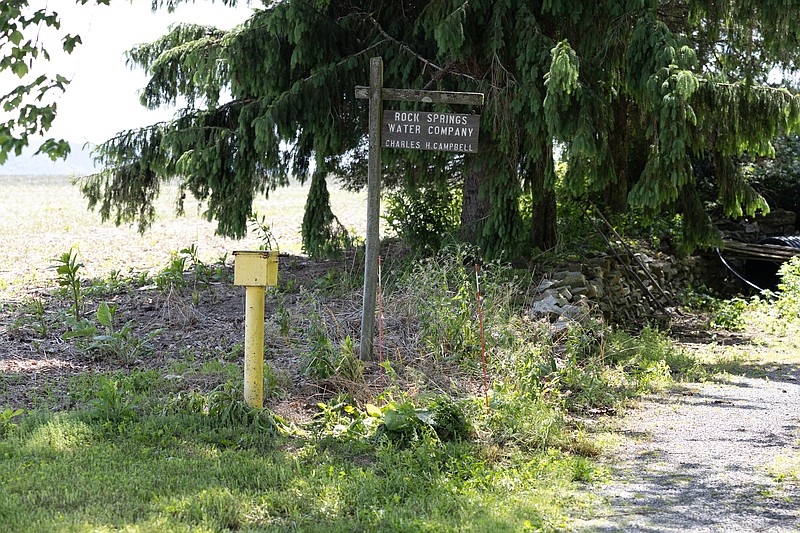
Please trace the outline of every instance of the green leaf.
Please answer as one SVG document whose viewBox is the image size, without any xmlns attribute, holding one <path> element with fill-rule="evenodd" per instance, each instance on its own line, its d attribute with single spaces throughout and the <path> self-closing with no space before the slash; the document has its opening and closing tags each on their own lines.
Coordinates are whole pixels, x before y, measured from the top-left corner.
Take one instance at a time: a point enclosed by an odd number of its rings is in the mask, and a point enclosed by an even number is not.
<svg viewBox="0 0 800 533">
<path fill-rule="evenodd" d="M 27 74 L 29 70 L 27 66 L 24 61 L 18 61 L 12 65 L 12 70 L 18 77 L 22 78 Z"/>
<path fill-rule="evenodd" d="M 113 324 L 113 319 L 114 313 L 106 302 L 102 302 L 99 307 L 96 314 L 99 323 L 108 328 L 111 328 Z"/>
<path fill-rule="evenodd" d="M 23 34 L 19 31 L 18 30 L 14 30 L 9 37 L 9 39 L 15 46 L 19 45 L 23 38 Z"/>
<path fill-rule="evenodd" d="M 76 46 L 79 44 L 82 44 L 82 38 L 78 35 L 73 36 L 68 34 L 64 37 L 63 42 L 63 48 L 67 53 L 71 54 Z"/>
<path fill-rule="evenodd" d="M 409 426 L 410 418 L 404 413 L 394 410 L 390 410 L 386 412 L 384 419 L 384 424 L 387 430 L 392 431 L 397 431 Z"/>
<path fill-rule="evenodd" d="M 368 415 L 372 417 L 379 418 L 383 415 L 381 409 L 374 405 L 370 403 L 366 404 L 366 411 Z"/>
<path fill-rule="evenodd" d="M 65 340 L 72 338 L 79 337 L 93 337 L 96 332 L 97 328 L 93 326 L 87 326 L 86 328 L 80 329 L 71 330 L 64 333 L 62 337 Z"/>
<path fill-rule="evenodd" d="M 425 409 L 419 409 L 415 411 L 416 416 L 419 420 L 427 425 L 435 426 L 435 412 Z"/>
</svg>

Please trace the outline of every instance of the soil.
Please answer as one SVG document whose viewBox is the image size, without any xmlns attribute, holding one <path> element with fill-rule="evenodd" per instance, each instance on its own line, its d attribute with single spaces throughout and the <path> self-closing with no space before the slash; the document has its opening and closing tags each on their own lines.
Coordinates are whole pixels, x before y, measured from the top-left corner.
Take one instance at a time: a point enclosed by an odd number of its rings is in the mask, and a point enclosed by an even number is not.
<svg viewBox="0 0 800 533">
<path fill-rule="evenodd" d="M 155 331 L 150 349 L 129 360 L 94 353 L 75 339 L 62 340 L 70 305 L 68 299 L 52 289 L 39 289 L 14 302 L 6 301 L 0 311 L 0 406 L 28 409 L 41 408 L 62 410 L 80 407 L 80 396 L 75 394 L 75 377 L 116 371 L 153 370 L 174 380 L 175 391 L 190 390 L 206 393 L 229 379 L 229 374 L 219 368 L 227 364 L 241 366 L 244 323 L 244 288 L 232 286 L 232 267 L 228 264 L 221 272 L 222 281 L 200 281 L 190 276 L 187 287 L 162 290 L 151 284 L 139 285 L 137 281 L 127 280 L 120 287 L 101 294 L 90 293 L 82 299 L 82 316 L 93 317 L 101 301 L 117 307 L 115 322 L 117 329 L 130 321 L 135 337 L 142 338 Z M 269 290 L 265 302 L 265 358 L 280 382 L 281 392 L 266 400 L 266 406 L 292 421 L 303 422 L 321 399 L 331 394 L 325 382 L 311 381 L 301 371 L 298 353 L 303 351 L 308 324 L 303 295 L 331 271 L 339 272 L 351 266 L 346 261 L 310 261 L 304 257 L 281 256 L 281 279 L 293 289 L 281 294 Z M 361 322 L 357 306 L 348 299 L 330 299 L 325 302 L 321 321 L 328 326 L 328 316 L 337 318 L 337 338 L 354 333 Z M 276 314 L 282 305 L 291 319 L 287 330 L 281 333 Z M 40 318 L 32 308 L 35 301 L 42 302 L 44 312 Z M 374 369 L 369 364 L 366 370 L 368 379 Z M 182 364 L 180 372 L 170 370 Z"/>
</svg>

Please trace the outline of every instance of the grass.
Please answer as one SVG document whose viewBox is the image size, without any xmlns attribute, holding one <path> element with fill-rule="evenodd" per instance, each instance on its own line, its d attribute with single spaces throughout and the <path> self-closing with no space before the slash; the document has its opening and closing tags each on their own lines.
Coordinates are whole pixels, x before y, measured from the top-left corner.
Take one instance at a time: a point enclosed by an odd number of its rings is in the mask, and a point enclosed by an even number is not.
<svg viewBox="0 0 800 533">
<path fill-rule="evenodd" d="M 359 255 L 320 264 L 295 257 L 283 264 L 279 286 L 268 294 L 266 389 L 269 409 L 254 410 L 241 403 L 241 293 L 229 286 L 230 265 L 216 260 L 229 250 L 257 247 L 253 238 L 236 243 L 213 236 L 213 226 L 194 215 L 175 220 L 167 190 L 153 231 L 141 237 L 132 229 L 100 224 L 65 178 L 30 178 L 0 182 L 12 208 L 1 217 L 0 234 L 7 242 L 0 288 L 0 326 L 8 335 L 0 340 L 0 397 L 11 405 L 0 404 L 0 523 L 2 531 L 284 531 L 562 531 L 577 517 L 594 514 L 602 505 L 586 488 L 609 475 L 594 459 L 620 440 L 596 419 L 620 412 L 632 398 L 670 388 L 681 380 L 717 379 L 720 374 L 789 368 L 797 341 L 789 329 L 776 330 L 763 341 L 775 358 L 766 360 L 747 342 L 680 347 L 655 326 L 628 333 L 594 318 L 560 329 L 527 316 L 528 290 L 537 284 L 530 273 L 495 262 L 480 271 L 489 377 L 489 409 L 484 408 L 480 332 L 475 319 L 475 273 L 465 259 L 475 252 L 465 247 L 450 247 L 434 258 L 415 260 L 388 253 L 384 264 L 385 366 L 354 360 L 360 298 Z M 126 358 L 90 348 L 84 338 L 65 339 L 74 306 L 96 326 L 101 315 L 118 330 L 131 323 L 128 342 L 153 336 L 153 348 Z M 276 192 L 261 212 L 282 222 L 273 229 L 282 251 L 298 252 L 304 189 L 293 187 Z M 59 291 L 51 259 L 78 245 L 81 283 L 78 306 Z M 724 323 L 753 322 L 766 311 L 738 305 L 725 307 Z M 353 215 L 361 211 L 362 197 L 333 194 L 335 211 Z M 183 262 L 172 252 L 184 249 L 194 258 Z M 340 215 L 345 226 L 360 226 Z"/>
<path fill-rule="evenodd" d="M 796 453 L 792 455 L 781 455 L 775 458 L 771 464 L 766 468 L 777 482 L 785 482 L 789 483 L 800 484 L 800 453 Z"/>
<path fill-rule="evenodd" d="M 5 531 L 55 530 L 66 531 L 102 530 L 165 531 L 275 530 L 324 531 L 380 530 L 393 531 L 518 531 L 523 529 L 560 530 L 566 523 L 564 503 L 586 502 L 590 497 L 578 491 L 572 477 L 592 477 L 580 460 L 558 453 L 489 457 L 475 444 L 425 445 L 402 449 L 385 446 L 347 447 L 248 432 L 211 423 L 204 415 L 146 416 L 113 431 L 83 414 L 68 414 L 29 416 L 14 434 L 0 444 L 0 487 L 7 496 L 0 503 L 0 519 Z"/>
</svg>

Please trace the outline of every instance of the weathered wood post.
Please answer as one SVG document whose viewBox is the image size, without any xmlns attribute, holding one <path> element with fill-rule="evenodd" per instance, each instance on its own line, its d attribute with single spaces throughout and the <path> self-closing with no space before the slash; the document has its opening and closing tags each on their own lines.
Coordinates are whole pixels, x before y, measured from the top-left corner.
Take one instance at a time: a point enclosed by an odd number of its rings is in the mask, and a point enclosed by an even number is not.
<svg viewBox="0 0 800 533">
<path fill-rule="evenodd" d="M 373 349 L 379 246 L 381 167 L 381 140 L 383 65 L 382 57 L 373 57 L 370 64 L 369 109 L 369 150 L 368 173 L 367 228 L 365 256 L 364 289 L 363 298 L 360 349 L 360 360 L 371 360 Z"/>
</svg>

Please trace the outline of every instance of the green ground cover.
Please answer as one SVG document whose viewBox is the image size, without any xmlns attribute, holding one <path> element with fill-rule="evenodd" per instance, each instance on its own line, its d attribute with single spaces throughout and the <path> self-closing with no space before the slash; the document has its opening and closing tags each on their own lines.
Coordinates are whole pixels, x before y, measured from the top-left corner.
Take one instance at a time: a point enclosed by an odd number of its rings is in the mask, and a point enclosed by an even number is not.
<svg viewBox="0 0 800 533">
<path fill-rule="evenodd" d="M 76 223 L 82 235 L 79 255 L 72 261 L 60 239 L 38 250 L 40 264 L 14 265 L 29 276 L 6 272 L 0 315 L 0 521 L 3 531 L 562 531 L 574 520 L 600 512 L 603 505 L 588 489 L 609 475 L 595 459 L 616 439 L 605 422 L 640 395 L 669 388 L 680 381 L 717 379 L 727 372 L 756 372 L 763 364 L 779 364 L 798 345 L 787 322 L 796 312 L 795 290 L 766 306 L 762 301 L 734 305 L 704 298 L 710 318 L 682 326 L 705 338 L 726 335 L 731 327 L 759 326 L 759 336 L 742 337 L 736 346 L 677 344 L 663 329 L 646 324 L 627 332 L 589 316 L 561 327 L 528 316 L 529 289 L 538 283 L 531 272 L 492 262 L 480 271 L 489 388 L 484 390 L 474 268 L 464 259 L 475 255 L 468 247 L 449 247 L 433 258 L 413 260 L 401 253 L 385 258 L 385 364 L 358 361 L 352 339 L 358 319 L 360 260 L 357 253 L 328 263 L 286 258 L 279 285 L 267 295 L 266 409 L 252 409 L 241 403 L 241 292 L 230 285 L 231 263 L 207 259 L 191 233 L 164 215 L 164 232 L 175 231 L 183 252 L 151 257 L 138 240 L 84 220 Z M 25 241 L 6 218 L 2 234 L 13 237 L 3 253 L 22 261 Z M 71 238 L 55 221 L 43 221 L 53 204 L 41 198 L 32 216 L 61 239 Z M 98 274 L 109 252 L 136 260 L 113 267 L 115 274 Z M 792 458 L 774 474 L 792 480 Z"/>
</svg>

